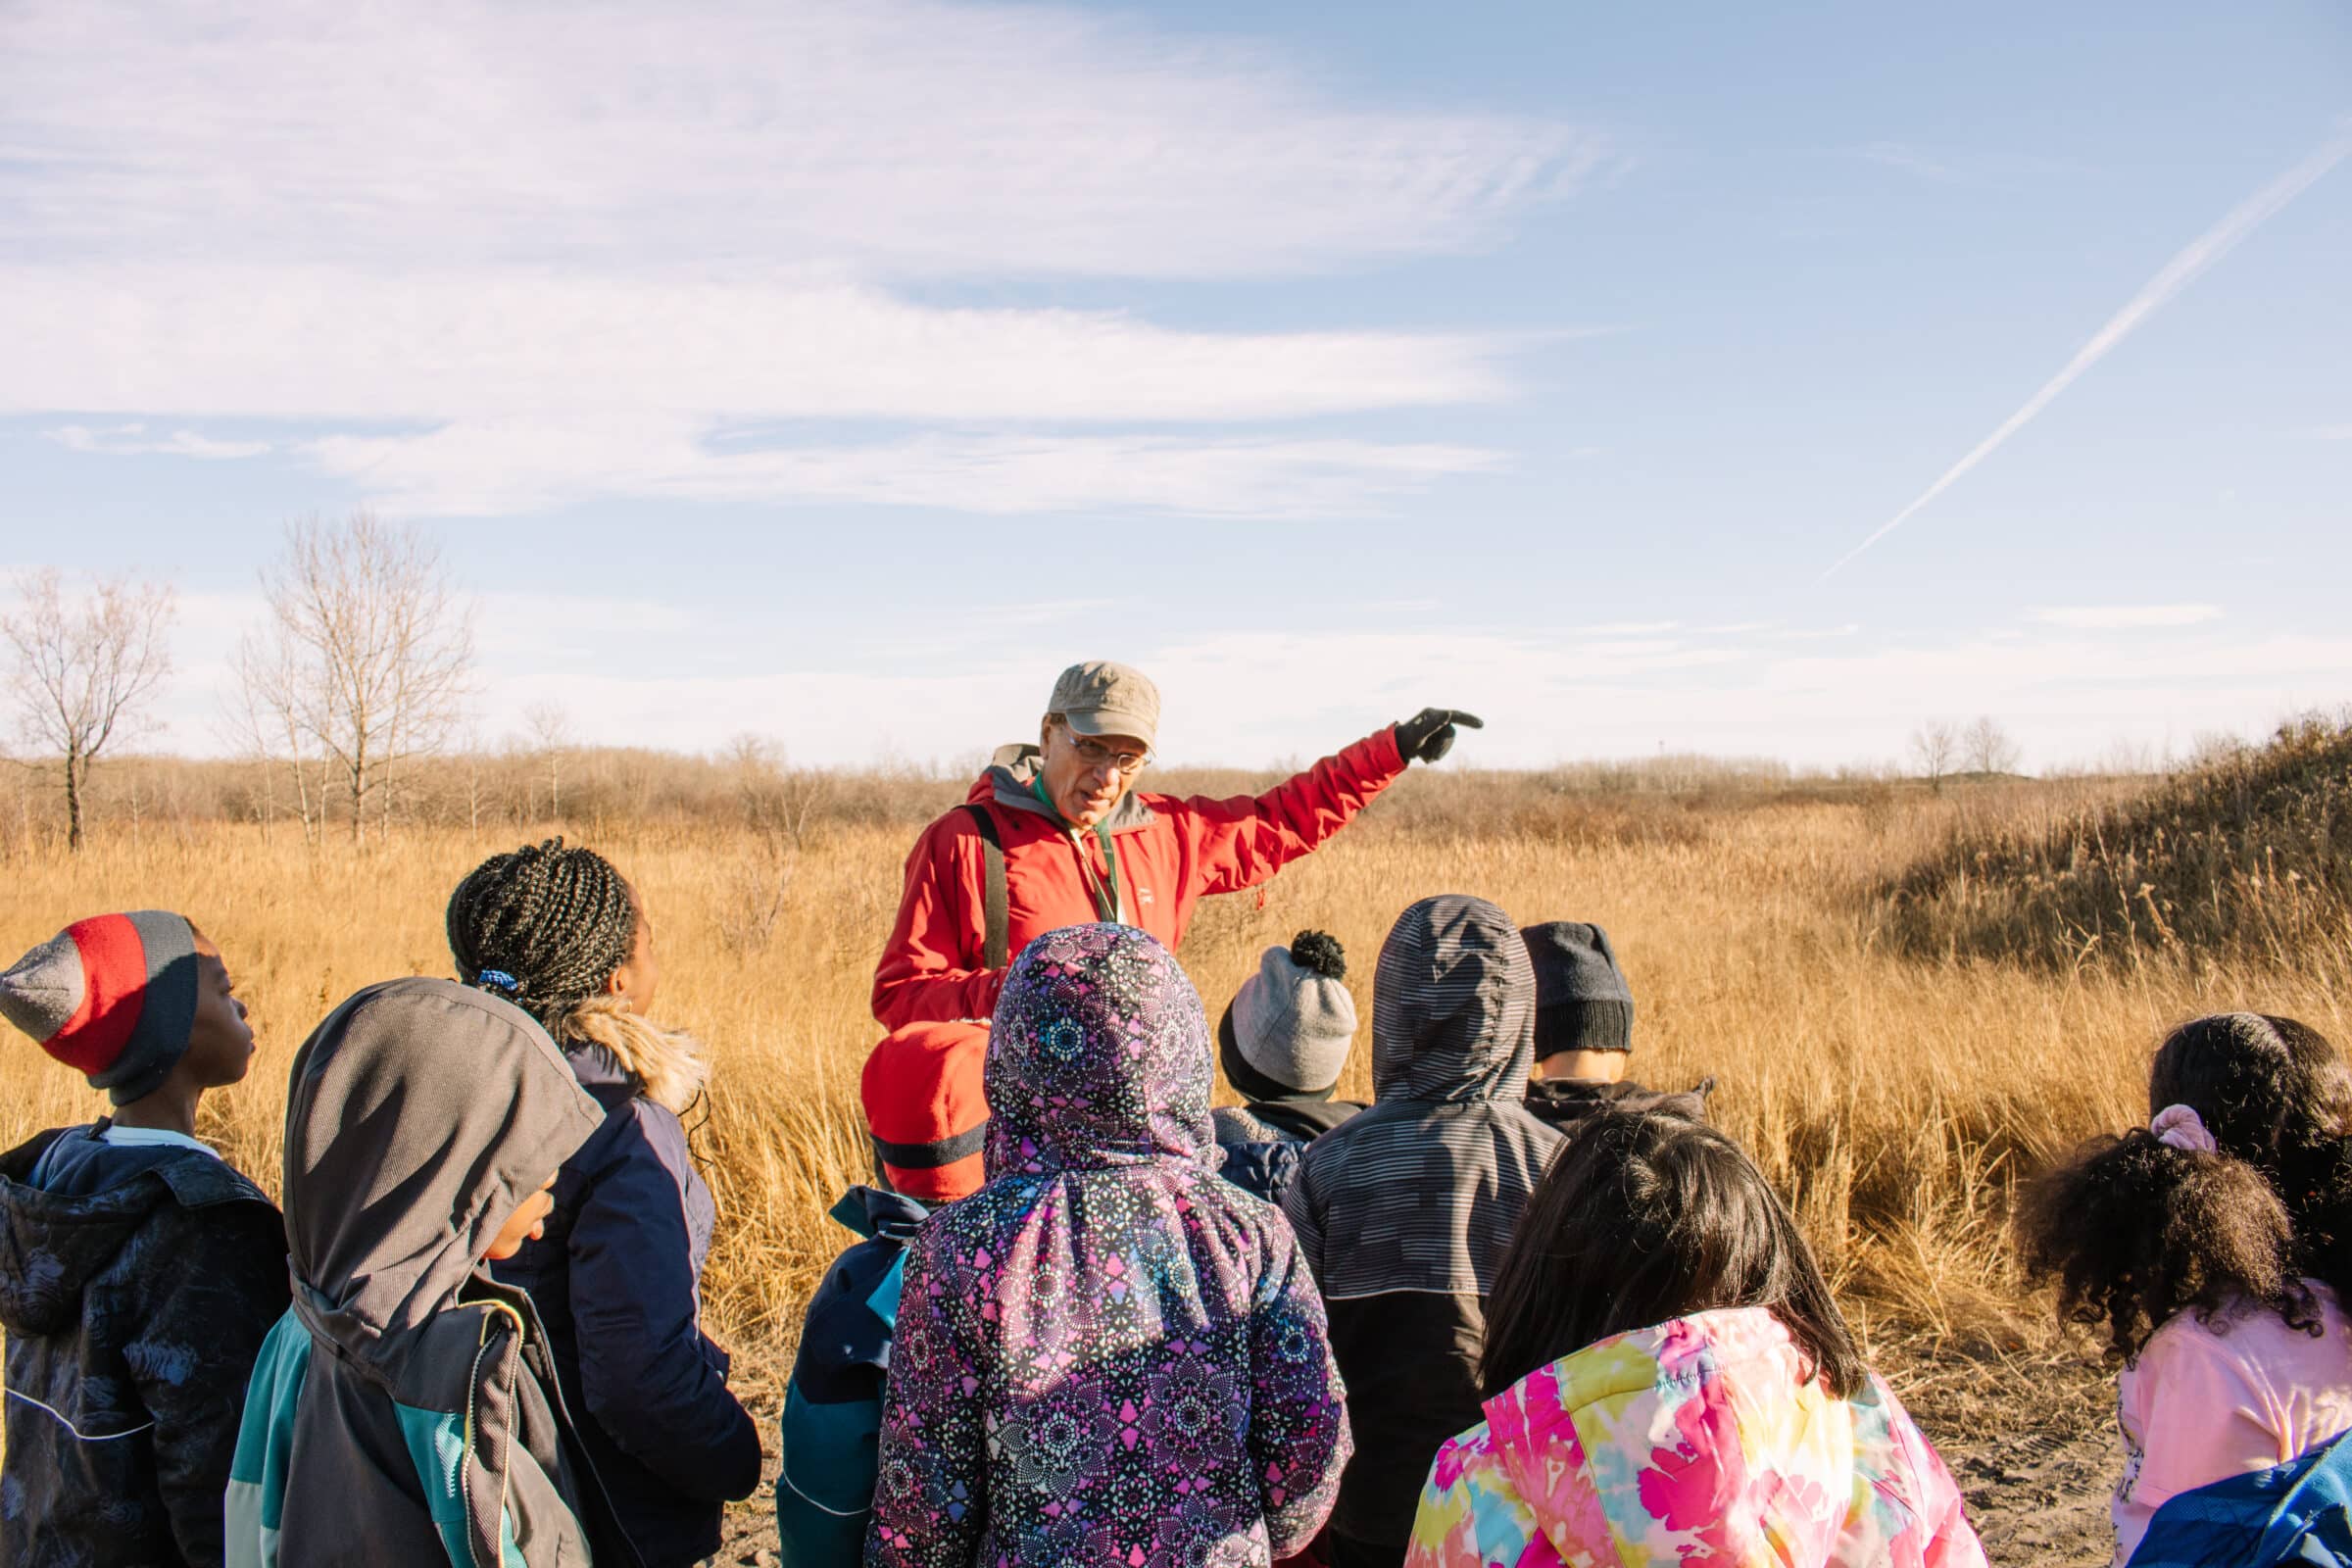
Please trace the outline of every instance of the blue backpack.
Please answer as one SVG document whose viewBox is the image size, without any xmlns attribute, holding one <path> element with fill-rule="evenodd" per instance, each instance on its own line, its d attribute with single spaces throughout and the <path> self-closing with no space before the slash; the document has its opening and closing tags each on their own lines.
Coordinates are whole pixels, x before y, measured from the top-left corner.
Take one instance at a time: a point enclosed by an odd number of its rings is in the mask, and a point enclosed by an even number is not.
<svg viewBox="0 0 2352 1568">
<path fill-rule="evenodd" d="M 905 1196 L 861 1186 L 852 1188 L 830 1213 L 862 1239 L 847 1250 L 826 1272 L 809 1304 L 781 1421 L 782 1464 L 774 1493 L 781 1562 L 785 1568 L 848 1568 L 861 1561 L 878 1468 L 878 1430 L 907 1244 L 926 1216 L 925 1205 Z"/>
<path fill-rule="evenodd" d="M 2352 1438 L 2338 1438 L 2284 1464 L 2180 1494 L 2159 1506 L 2140 1544 L 2127 1568 L 2300 1568 L 2310 1565 L 2352 1565 Z"/>
</svg>

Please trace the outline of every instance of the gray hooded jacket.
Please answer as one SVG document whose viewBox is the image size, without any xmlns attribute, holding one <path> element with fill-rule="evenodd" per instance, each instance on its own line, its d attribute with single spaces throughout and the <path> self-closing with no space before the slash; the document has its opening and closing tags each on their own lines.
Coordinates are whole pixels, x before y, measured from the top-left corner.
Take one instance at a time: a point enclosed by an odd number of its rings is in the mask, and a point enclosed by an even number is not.
<svg viewBox="0 0 2352 1568">
<path fill-rule="evenodd" d="M 1508 916 L 1486 901 L 1451 894 L 1425 900 L 1404 911 L 1382 948 L 1374 982 L 1374 1106 L 1308 1144 L 1282 1203 L 1328 1304 L 1333 1347 L 1347 1387 L 1356 1446 L 1330 1526 L 1343 1544 L 1376 1548 L 1348 1560 L 1402 1561 L 1422 1482 L 1441 1444 L 1481 1419 L 1477 1364 L 1483 1347 L 1484 1301 L 1517 1220 L 1561 1140 L 1522 1103 L 1533 1059 L 1534 974 L 1524 942 Z"/>
<path fill-rule="evenodd" d="M 506 1220 L 598 1126 L 601 1114 L 542 1029 L 515 1006 L 454 982 L 413 978 L 368 988 L 347 1001 L 310 1037 L 291 1067 L 283 1184 L 294 1304 L 265 1345 L 249 1392 L 227 1496 L 228 1563 L 256 1568 L 447 1561 L 464 1568 L 632 1563 L 579 1452 L 529 1297 L 494 1283 L 481 1261 Z"/>
</svg>

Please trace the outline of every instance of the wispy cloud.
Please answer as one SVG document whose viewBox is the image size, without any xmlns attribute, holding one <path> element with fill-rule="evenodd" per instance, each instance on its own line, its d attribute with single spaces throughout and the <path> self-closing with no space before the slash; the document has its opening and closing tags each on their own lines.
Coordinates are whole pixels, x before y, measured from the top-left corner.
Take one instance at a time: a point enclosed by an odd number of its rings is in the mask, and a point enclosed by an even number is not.
<svg viewBox="0 0 2352 1568">
<path fill-rule="evenodd" d="M 166 436 L 149 438 L 143 424 L 135 422 L 105 427 L 69 424 L 42 431 L 45 437 L 71 451 L 114 456 L 164 455 L 214 461 L 243 459 L 264 455 L 272 450 L 271 443 L 261 441 L 223 441 L 183 428 Z"/>
<path fill-rule="evenodd" d="M 2306 438 L 2327 441 L 2352 441 L 2352 423 L 2337 425 L 2313 427 L 2296 433 Z"/>
<path fill-rule="evenodd" d="M 0 20 L 0 123 L 19 257 L 40 261 L 131 253 L 330 265 L 402 272 L 423 265 L 561 265 L 612 271 L 676 266 L 840 267 L 938 275 L 1251 276 L 1490 244 L 1528 207 L 1567 191 L 1613 158 L 1604 136 L 1561 122 L 1485 112 L 1365 110 L 1346 103 L 1296 62 L 1269 49 L 1172 33 L 1072 5 L 964 5 L 936 0 L 679 0 L 652 25 L 639 8 L 542 1 L 376 7 L 264 3 L 224 9 L 196 0 L 22 0 Z"/>
<path fill-rule="evenodd" d="M 2223 612 L 2218 606 L 2207 604 L 2176 604 L 2170 605 L 2053 607 L 2033 611 L 2032 618 L 2044 624 L 2080 629 L 2121 629 L 2186 626 L 2219 619 Z"/>
<path fill-rule="evenodd" d="M 300 421 L 277 446 L 382 504 L 427 513 L 511 514 L 607 494 L 710 499 L 848 498 L 992 512 L 1135 504 L 1218 514 L 1317 515 L 1446 475 L 1493 467 L 1495 455 L 1464 447 L 1351 439 L 1045 434 L 1046 426 L 1236 424 L 1503 397 L 1510 343 L 1473 335 L 1376 332 L 1215 333 L 1166 329 L 1111 312 L 925 309 L 862 285 L 781 287 L 425 274 L 396 284 L 306 269 L 263 274 L 142 268 L 60 274 L 0 270 L 0 413 L 64 408 L 129 415 L 163 407 L 201 416 Z M 65 425 L 54 438 L 84 452 L 246 456 L 265 446 Z M 799 420 L 950 427 L 914 435 L 810 446 Z M 211 325 L 229 315 L 241 323 L 232 339 Z"/>
<path fill-rule="evenodd" d="M 1278 422 L 1508 398 L 1524 340 L 1494 333 L 1204 330 L 1157 323 L 1127 308 L 1038 308 L 1042 278 L 1262 278 L 1481 248 L 1612 162 L 1605 137 L 1561 121 L 1472 111 L 1364 109 L 1292 57 L 1059 5 L 975 6 L 933 0 L 683 0 L 653 29 L 625 9 L 532 0 L 378 10 L 264 3 L 223 12 L 195 0 L 26 0 L 0 15 L 0 415 L 279 421 L 270 445 L 374 500 L 429 513 L 513 513 L 599 496 L 859 500 L 990 511 L 1132 506 L 1234 515 L 1322 515 L 1499 461 L 1476 448 L 1264 428 Z M 101 430 L 62 424 L 55 439 L 88 453 L 259 456 L 262 442 Z"/>
<path fill-rule="evenodd" d="M 2290 171 L 2269 183 L 2179 253 L 2050 379 L 2021 407 L 1911 503 L 1833 564 L 1821 575 L 1826 580 L 1915 515 L 2037 416 L 2055 398 L 2174 297 L 2258 227 L 2352 154 L 2352 129 L 2345 129 Z"/>
<path fill-rule="evenodd" d="M 1118 312 L 918 307 L 868 285 L 712 283 L 424 270 L 396 280 L 353 276 L 330 270 L 129 266 L 61 271 L 0 267 L 0 413 L 57 409 L 134 414 L 161 407 L 208 416 L 397 420 L 639 414 L 690 416 L 705 425 L 795 417 L 965 420 L 1243 421 L 1483 400 L 1507 392 L 1509 340 L 1492 335 L 1368 331 L 1212 332 L 1161 327 Z"/>
<path fill-rule="evenodd" d="M 465 423 L 415 436 L 331 437 L 310 444 L 313 461 L 391 508 L 411 514 L 494 515 L 545 509 L 599 495 L 700 501 L 835 501 L 1006 514 L 1130 509 L 1207 516 L 1301 518 L 1377 510 L 1383 501 L 1445 476 L 1496 468 L 1501 455 L 1472 447 L 1273 437 L 1207 438 L 1164 435 L 929 435 L 871 443 L 789 446 L 747 451 L 713 450 L 689 427 L 630 420 L 605 431 L 591 424 Z"/>
</svg>

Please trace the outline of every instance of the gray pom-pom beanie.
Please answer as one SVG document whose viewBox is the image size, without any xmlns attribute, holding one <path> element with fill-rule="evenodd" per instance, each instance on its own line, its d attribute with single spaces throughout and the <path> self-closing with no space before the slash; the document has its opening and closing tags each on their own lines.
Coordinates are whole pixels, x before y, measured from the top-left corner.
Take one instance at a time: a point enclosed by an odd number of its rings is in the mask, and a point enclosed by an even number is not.
<svg viewBox="0 0 2352 1568">
<path fill-rule="evenodd" d="M 1345 954 L 1337 940 L 1322 932 L 1301 932 L 1289 948 L 1272 947 L 1264 951 L 1258 970 L 1243 982 L 1219 1025 L 1220 1056 L 1233 1088 L 1253 1101 L 1287 1098 L 1327 1098 L 1335 1089 L 1356 1030 L 1357 1018 L 1352 997 L 1345 985 Z"/>
</svg>

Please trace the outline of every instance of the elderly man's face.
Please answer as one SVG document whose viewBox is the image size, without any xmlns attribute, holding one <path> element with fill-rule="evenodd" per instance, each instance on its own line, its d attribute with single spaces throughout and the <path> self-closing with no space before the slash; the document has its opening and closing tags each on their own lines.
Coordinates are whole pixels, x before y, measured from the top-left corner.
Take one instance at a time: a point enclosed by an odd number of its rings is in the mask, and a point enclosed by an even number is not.
<svg viewBox="0 0 2352 1568">
<path fill-rule="evenodd" d="M 1146 744 L 1135 736 L 1080 736 L 1064 722 L 1048 717 L 1040 740 L 1044 755 L 1043 777 L 1047 793 L 1064 819 L 1074 827 L 1089 828 L 1105 818 L 1134 784 L 1149 753 Z"/>
</svg>

